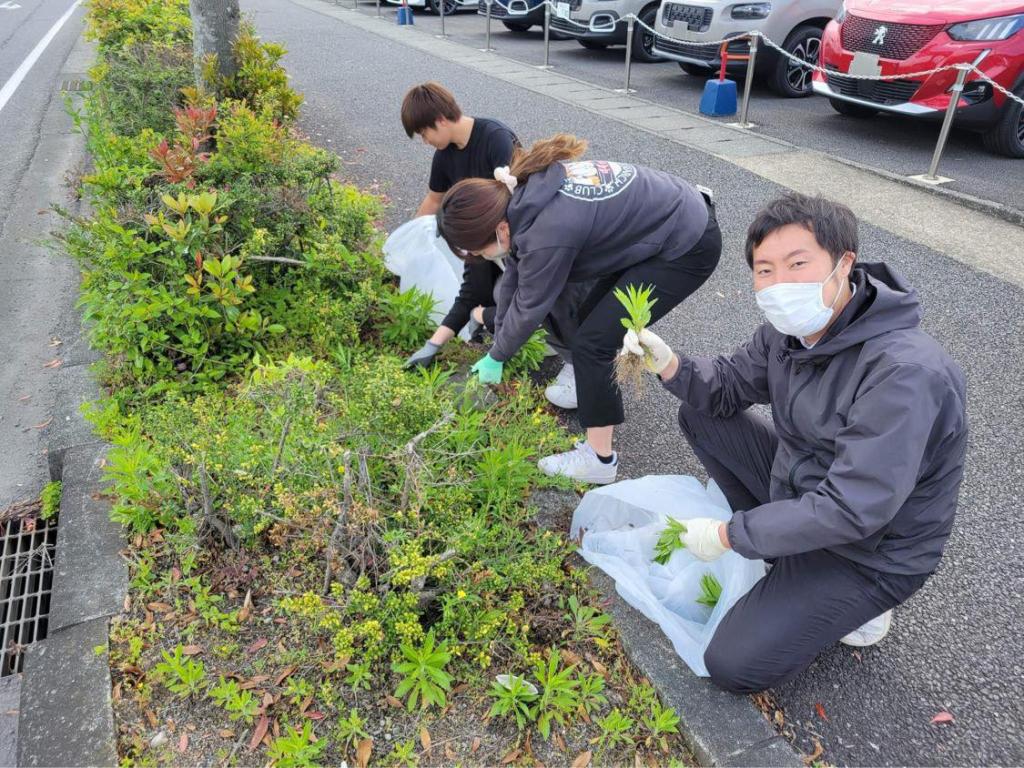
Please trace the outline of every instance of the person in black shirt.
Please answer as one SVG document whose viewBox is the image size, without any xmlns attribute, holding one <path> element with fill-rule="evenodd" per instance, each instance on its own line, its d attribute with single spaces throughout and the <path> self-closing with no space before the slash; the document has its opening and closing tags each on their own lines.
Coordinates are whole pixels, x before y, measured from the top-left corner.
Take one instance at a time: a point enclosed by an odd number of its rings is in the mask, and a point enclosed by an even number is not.
<svg viewBox="0 0 1024 768">
<path fill-rule="evenodd" d="M 436 214 L 444 194 L 457 182 L 466 178 L 493 178 L 494 169 L 509 164 L 514 149 L 519 143 L 515 133 L 500 121 L 464 115 L 450 92 L 438 83 L 430 82 L 412 87 L 404 98 L 401 111 L 402 124 L 408 136 L 419 135 L 423 142 L 435 148 L 431 169 L 428 190 L 416 213 L 417 217 Z M 494 287 L 501 273 L 500 267 L 492 262 L 465 264 L 460 291 L 442 323 L 422 348 L 406 359 L 406 367 L 429 366 L 440 349 L 471 321 L 477 328 L 482 326 L 493 332 L 493 320 L 495 312 Z"/>
</svg>

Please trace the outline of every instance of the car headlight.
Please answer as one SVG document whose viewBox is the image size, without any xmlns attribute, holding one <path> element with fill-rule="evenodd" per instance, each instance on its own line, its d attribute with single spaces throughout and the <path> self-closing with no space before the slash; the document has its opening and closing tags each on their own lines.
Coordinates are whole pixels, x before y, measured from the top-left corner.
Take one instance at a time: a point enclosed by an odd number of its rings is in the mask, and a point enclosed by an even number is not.
<svg viewBox="0 0 1024 768">
<path fill-rule="evenodd" d="M 948 33 L 951 38 L 958 41 L 994 41 L 1005 40 L 1020 30 L 1024 27 L 1024 14 L 970 21 L 953 25 L 948 29 Z"/>
<path fill-rule="evenodd" d="M 739 20 L 758 20 L 767 18 L 773 8 L 771 2 L 756 2 L 754 3 L 745 3 L 733 6 L 731 13 L 731 18 Z"/>
</svg>

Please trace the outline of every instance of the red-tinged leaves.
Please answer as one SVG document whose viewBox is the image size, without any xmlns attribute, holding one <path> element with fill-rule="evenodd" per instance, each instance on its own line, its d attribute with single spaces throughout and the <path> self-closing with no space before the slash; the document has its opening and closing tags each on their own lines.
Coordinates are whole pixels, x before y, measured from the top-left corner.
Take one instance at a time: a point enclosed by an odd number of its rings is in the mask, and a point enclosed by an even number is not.
<svg viewBox="0 0 1024 768">
<path fill-rule="evenodd" d="M 258 721 L 248 746 L 249 751 L 254 751 L 266 735 L 270 724 L 269 718 L 265 715 L 262 715 Z"/>
<path fill-rule="evenodd" d="M 324 719 L 325 715 L 322 711 L 311 710 L 304 713 L 305 717 L 311 720 L 318 721 Z"/>
<path fill-rule="evenodd" d="M 268 639 L 262 636 L 249 646 L 246 650 L 247 655 L 251 655 L 254 654 L 268 644 Z"/>
<path fill-rule="evenodd" d="M 275 679 L 274 684 L 279 687 L 283 682 L 287 678 L 297 670 L 297 666 L 293 664 L 285 668 Z"/>
<path fill-rule="evenodd" d="M 590 765 L 592 758 L 592 752 L 588 750 L 578 755 L 571 765 L 571 768 L 586 768 Z"/>
<path fill-rule="evenodd" d="M 373 742 L 372 738 L 361 739 L 357 746 L 356 753 L 356 764 L 357 768 L 366 768 L 369 762 L 372 752 Z"/>
<path fill-rule="evenodd" d="M 424 726 L 419 733 L 420 741 L 424 751 L 425 752 L 430 753 L 432 742 L 429 732 Z"/>
<path fill-rule="evenodd" d="M 187 733 L 183 731 L 180 735 L 177 747 L 178 753 L 183 753 L 187 751 L 188 746 L 189 742 L 189 738 Z"/>
<path fill-rule="evenodd" d="M 954 722 L 954 718 L 952 714 L 944 710 L 936 714 L 931 720 L 931 724 L 945 724 Z"/>
<path fill-rule="evenodd" d="M 815 709 L 819 717 L 826 722 L 830 721 L 822 704 L 819 702 L 815 704 Z"/>
</svg>

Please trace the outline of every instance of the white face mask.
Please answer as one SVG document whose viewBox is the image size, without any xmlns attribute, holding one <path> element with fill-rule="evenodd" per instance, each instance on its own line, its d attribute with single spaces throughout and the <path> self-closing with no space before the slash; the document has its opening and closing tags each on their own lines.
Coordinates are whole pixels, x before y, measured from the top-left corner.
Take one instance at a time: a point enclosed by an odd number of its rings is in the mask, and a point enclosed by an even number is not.
<svg viewBox="0 0 1024 768">
<path fill-rule="evenodd" d="M 500 264 L 508 254 L 510 249 L 502 245 L 502 239 L 499 231 L 495 231 L 495 237 L 499 250 L 491 255 L 485 255 L 481 254 L 482 258 Z"/>
<path fill-rule="evenodd" d="M 756 292 L 756 301 L 769 323 L 781 333 L 802 338 L 812 335 L 826 327 L 832 316 L 833 309 L 841 291 L 837 291 L 831 305 L 825 306 L 823 299 L 824 287 L 836 273 L 840 265 L 841 259 L 823 282 L 797 283 L 779 283 Z"/>
</svg>

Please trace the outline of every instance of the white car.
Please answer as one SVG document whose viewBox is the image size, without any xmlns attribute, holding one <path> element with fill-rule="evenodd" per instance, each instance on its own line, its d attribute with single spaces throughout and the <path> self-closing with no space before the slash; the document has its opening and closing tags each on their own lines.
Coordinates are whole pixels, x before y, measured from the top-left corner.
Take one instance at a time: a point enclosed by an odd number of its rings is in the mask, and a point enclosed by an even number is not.
<svg viewBox="0 0 1024 768">
<path fill-rule="evenodd" d="M 574 38 L 584 47 L 592 49 L 602 49 L 612 45 L 621 45 L 626 43 L 627 23 L 622 19 L 632 13 L 649 26 L 653 27 L 660 0 L 558 0 L 551 17 L 550 28 L 560 34 Z M 654 52 L 655 37 L 637 24 L 634 28 L 632 55 L 633 60 L 643 62 L 659 61 L 663 58 Z"/>
<path fill-rule="evenodd" d="M 719 0 L 662 0 L 654 28 L 659 32 L 652 50 L 659 56 L 677 61 L 682 69 L 690 75 L 708 77 L 718 72 L 721 63 L 720 45 L 711 43 L 756 30 L 799 58 L 812 64 L 818 63 L 823 29 L 841 9 L 842 0 L 774 0 L 758 2 L 731 2 Z M 794 98 L 812 94 L 812 71 L 770 49 L 759 39 L 756 70 L 779 95 Z M 728 43 L 727 54 L 749 54 L 749 45 L 745 38 Z M 728 60 L 727 70 L 745 70 L 746 62 Z"/>
</svg>

